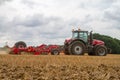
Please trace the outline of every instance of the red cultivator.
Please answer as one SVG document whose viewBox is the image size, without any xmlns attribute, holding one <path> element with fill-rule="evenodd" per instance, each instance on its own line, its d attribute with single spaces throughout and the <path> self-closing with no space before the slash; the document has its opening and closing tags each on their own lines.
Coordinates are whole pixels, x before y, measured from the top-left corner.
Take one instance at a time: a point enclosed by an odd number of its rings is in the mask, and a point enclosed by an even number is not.
<svg viewBox="0 0 120 80">
<path fill-rule="evenodd" d="M 57 45 L 47 45 L 43 44 L 39 46 L 35 47 L 32 46 L 26 47 L 26 44 L 24 42 L 20 41 L 21 42 L 17 42 L 13 48 L 12 47 L 10 53 L 15 54 L 21 54 L 21 52 L 25 52 L 36 55 L 45 54 L 46 54 L 46 55 L 51 53 L 53 55 L 59 55 L 60 51 L 60 47 Z"/>
</svg>

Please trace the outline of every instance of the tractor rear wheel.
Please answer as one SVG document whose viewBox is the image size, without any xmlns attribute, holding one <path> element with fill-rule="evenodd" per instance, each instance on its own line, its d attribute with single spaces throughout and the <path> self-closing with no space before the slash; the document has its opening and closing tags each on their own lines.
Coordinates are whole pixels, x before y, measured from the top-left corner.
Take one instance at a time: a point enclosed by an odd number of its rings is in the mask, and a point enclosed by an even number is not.
<svg viewBox="0 0 120 80">
<path fill-rule="evenodd" d="M 96 47 L 95 51 L 95 55 L 100 56 L 106 56 L 107 54 L 107 48 L 104 46 L 98 45 L 100 46 Z"/>
<path fill-rule="evenodd" d="M 51 53 L 53 55 L 59 55 L 60 53 L 60 51 L 56 49 L 54 50 L 52 50 Z"/>
<path fill-rule="evenodd" d="M 69 47 L 68 50 L 70 54 L 77 55 L 84 55 L 85 46 L 82 42 L 78 41 L 73 42 Z"/>
<path fill-rule="evenodd" d="M 15 45 L 16 48 L 23 48 L 27 47 L 26 43 L 22 41 L 18 41 L 20 42 L 16 42 Z"/>
</svg>

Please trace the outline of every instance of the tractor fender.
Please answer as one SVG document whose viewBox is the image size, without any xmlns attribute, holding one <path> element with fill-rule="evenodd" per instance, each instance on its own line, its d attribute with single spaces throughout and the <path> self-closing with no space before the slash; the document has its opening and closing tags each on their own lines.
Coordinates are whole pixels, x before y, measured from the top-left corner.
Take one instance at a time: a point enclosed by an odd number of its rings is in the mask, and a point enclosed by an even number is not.
<svg viewBox="0 0 120 80">
<path fill-rule="evenodd" d="M 93 47 L 93 51 L 94 50 L 101 45 L 96 45 Z"/>
<path fill-rule="evenodd" d="M 76 40 L 72 40 L 69 44 L 69 45 L 76 41 L 80 41 L 81 42 L 86 46 L 86 44 L 83 40 L 79 39 L 74 39 Z"/>
</svg>

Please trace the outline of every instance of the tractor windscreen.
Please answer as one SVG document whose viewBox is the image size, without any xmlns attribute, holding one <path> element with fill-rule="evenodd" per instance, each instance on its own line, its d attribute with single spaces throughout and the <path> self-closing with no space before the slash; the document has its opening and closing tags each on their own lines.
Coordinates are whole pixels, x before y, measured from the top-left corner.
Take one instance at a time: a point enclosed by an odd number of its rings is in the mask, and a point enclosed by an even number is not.
<svg viewBox="0 0 120 80">
<path fill-rule="evenodd" d="M 85 32 L 81 32 L 79 33 L 80 39 L 81 39 L 86 42 L 88 41 L 88 34 Z"/>
<path fill-rule="evenodd" d="M 81 39 L 86 42 L 88 42 L 88 32 L 84 31 L 73 31 L 72 39 L 73 37 L 73 39 L 76 38 Z"/>
<path fill-rule="evenodd" d="M 79 32 L 73 32 L 72 38 L 74 39 L 75 38 L 79 38 L 78 33 Z"/>
</svg>

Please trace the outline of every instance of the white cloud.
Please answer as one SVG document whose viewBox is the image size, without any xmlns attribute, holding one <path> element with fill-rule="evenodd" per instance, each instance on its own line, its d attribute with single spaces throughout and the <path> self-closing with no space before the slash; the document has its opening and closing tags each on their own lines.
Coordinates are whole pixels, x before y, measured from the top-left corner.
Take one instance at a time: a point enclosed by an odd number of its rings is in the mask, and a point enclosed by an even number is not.
<svg viewBox="0 0 120 80">
<path fill-rule="evenodd" d="M 13 45 L 16 41 L 22 40 L 27 42 L 27 44 L 32 45 L 38 45 L 43 43 L 54 44 L 63 44 L 65 38 L 70 37 L 71 35 L 72 26 L 76 26 L 73 28 L 78 28 L 78 26 L 83 29 L 89 31 L 93 29 L 94 31 L 102 34 L 107 35 L 120 39 L 120 37 L 118 33 L 120 32 L 120 22 L 119 24 L 120 18 L 120 14 L 119 16 L 120 10 L 119 12 L 120 6 L 120 1 L 118 0 L 68 0 L 41 0 L 12 0 L 8 1 L 6 0 L 5 2 L 1 1 L 0 8 L 0 34 L 0 46 L 4 46 L 2 45 L 6 42 L 9 42 L 9 45 Z"/>
</svg>

